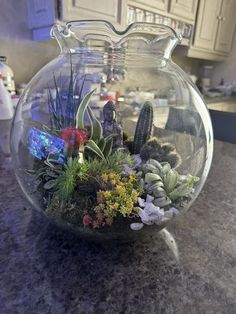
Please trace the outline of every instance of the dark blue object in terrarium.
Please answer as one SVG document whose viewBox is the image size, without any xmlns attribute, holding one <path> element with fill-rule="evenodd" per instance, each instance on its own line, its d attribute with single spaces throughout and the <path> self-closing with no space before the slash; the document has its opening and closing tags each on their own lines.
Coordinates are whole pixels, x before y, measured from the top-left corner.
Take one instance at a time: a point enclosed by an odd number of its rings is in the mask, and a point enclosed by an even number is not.
<svg viewBox="0 0 236 314">
<path fill-rule="evenodd" d="M 28 138 L 28 147 L 31 154 L 40 160 L 45 159 L 50 155 L 53 155 L 53 159 L 58 161 L 59 163 L 63 163 L 64 161 L 63 153 L 64 149 L 65 141 L 57 137 L 51 135 L 35 128 L 31 128 L 29 129 Z"/>
</svg>

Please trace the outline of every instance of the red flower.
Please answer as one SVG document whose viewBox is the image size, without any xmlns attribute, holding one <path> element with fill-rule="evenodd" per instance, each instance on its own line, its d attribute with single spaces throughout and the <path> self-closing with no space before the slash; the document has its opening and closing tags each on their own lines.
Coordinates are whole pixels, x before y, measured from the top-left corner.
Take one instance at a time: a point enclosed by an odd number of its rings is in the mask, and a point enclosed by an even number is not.
<svg viewBox="0 0 236 314">
<path fill-rule="evenodd" d="M 89 214 L 85 214 L 83 217 L 83 223 L 85 226 L 88 225 L 92 224 L 92 219 L 90 215 Z"/>
<path fill-rule="evenodd" d="M 86 144 L 88 140 L 88 135 L 85 129 L 80 129 L 70 127 L 66 128 L 60 132 L 60 138 L 64 140 L 68 146 L 68 147 L 73 148 L 79 148 L 81 144 L 82 145 Z"/>
</svg>

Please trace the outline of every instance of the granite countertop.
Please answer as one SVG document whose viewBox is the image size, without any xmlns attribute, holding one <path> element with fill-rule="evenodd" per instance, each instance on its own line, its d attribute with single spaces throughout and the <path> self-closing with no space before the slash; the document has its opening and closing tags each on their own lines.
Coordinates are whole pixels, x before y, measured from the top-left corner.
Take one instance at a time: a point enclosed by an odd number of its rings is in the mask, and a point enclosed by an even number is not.
<svg viewBox="0 0 236 314">
<path fill-rule="evenodd" d="M 0 287 L 0 313 L 54 314 L 85 313 L 158 313 L 189 313 L 193 314 L 206 313 L 236 313 L 236 153 L 236 145 L 216 141 L 213 165 L 209 177 L 202 193 L 187 214 L 174 220 L 167 228 L 149 239 L 134 243 L 119 245 L 105 245 L 85 242 L 69 232 L 65 232 L 52 225 L 36 212 L 32 211 L 22 195 L 11 170 L 0 169 L 0 203 L 1 207 L 0 216 L 0 270 L 1 274 Z"/>
<path fill-rule="evenodd" d="M 221 102 L 230 103 L 236 103 L 236 96 L 227 96 L 213 97 L 209 97 L 205 96 L 204 99 L 207 104 L 217 103 Z"/>
</svg>

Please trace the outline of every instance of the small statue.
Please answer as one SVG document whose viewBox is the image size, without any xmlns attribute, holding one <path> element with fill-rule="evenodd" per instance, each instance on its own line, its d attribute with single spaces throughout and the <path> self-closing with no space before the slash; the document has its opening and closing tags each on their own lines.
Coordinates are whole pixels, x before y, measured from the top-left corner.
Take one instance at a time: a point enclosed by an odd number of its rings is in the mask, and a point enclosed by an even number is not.
<svg viewBox="0 0 236 314">
<path fill-rule="evenodd" d="M 113 136 L 113 149 L 115 149 L 123 147 L 123 131 L 121 126 L 117 123 L 116 116 L 116 107 L 112 101 L 108 101 L 104 106 L 103 111 L 103 116 L 104 120 L 102 124 L 103 132 L 103 136 L 106 137 L 112 134 Z"/>
</svg>

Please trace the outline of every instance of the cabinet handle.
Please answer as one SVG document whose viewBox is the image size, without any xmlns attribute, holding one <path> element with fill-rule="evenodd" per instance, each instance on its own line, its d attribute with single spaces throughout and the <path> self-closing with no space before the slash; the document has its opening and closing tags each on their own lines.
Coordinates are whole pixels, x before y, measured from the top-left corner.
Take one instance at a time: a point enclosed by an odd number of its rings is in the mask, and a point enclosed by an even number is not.
<svg viewBox="0 0 236 314">
<path fill-rule="evenodd" d="M 226 18 L 221 16 L 217 16 L 217 19 L 221 21 L 225 21 L 226 19 Z"/>
</svg>

